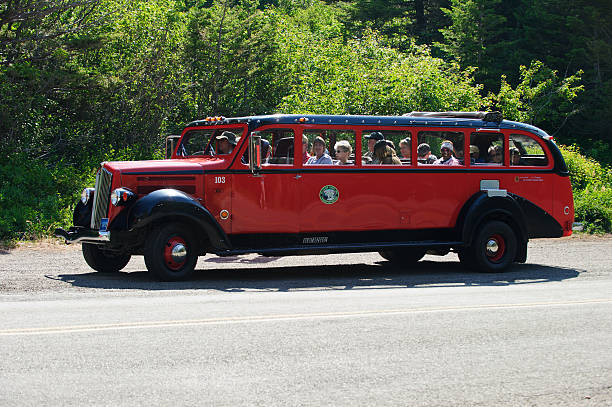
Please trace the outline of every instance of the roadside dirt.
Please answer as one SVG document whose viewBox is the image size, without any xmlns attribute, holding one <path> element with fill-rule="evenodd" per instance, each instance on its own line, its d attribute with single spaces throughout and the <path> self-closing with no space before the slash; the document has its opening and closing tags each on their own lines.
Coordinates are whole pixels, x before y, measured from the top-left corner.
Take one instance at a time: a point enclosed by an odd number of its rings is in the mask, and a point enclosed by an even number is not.
<svg viewBox="0 0 612 407">
<path fill-rule="evenodd" d="M 532 240 L 529 244 L 527 263 L 515 265 L 509 272 L 498 274 L 479 274 L 463 269 L 454 253 L 443 256 L 427 256 L 414 267 L 404 269 L 391 266 L 376 253 L 286 257 L 282 258 L 259 256 L 255 254 L 225 258 L 209 255 L 199 259 L 195 276 L 190 282 L 163 283 L 152 280 L 147 273 L 142 256 L 135 256 L 121 273 L 98 273 L 89 268 L 82 257 L 80 245 L 66 245 L 57 240 L 18 243 L 16 248 L 0 250 L 0 298 L 18 300 L 21 295 L 28 299 L 32 294 L 53 296 L 80 293 L 100 293 L 132 291 L 144 295 L 167 290 L 208 290 L 212 291 L 274 289 L 282 290 L 320 288 L 361 284 L 365 281 L 373 281 L 380 285 L 397 285 L 402 286 L 435 284 L 450 281 L 462 284 L 478 284 L 505 283 L 517 281 L 561 281 L 568 278 L 595 279 L 609 276 L 612 271 L 612 235 L 598 236 L 578 234 L 568 238 Z"/>
</svg>

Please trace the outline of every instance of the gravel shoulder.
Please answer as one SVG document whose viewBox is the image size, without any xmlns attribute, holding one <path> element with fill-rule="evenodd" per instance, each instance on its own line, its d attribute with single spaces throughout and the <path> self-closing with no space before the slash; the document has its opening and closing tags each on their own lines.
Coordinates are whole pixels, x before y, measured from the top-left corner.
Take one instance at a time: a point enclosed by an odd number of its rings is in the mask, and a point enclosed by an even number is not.
<svg viewBox="0 0 612 407">
<path fill-rule="evenodd" d="M 31 300 L 33 295 L 42 297 L 64 297 L 77 294 L 104 295 L 115 292 L 125 294 L 127 289 L 135 295 L 154 295 L 171 290 L 202 292 L 254 291 L 269 290 L 287 291 L 317 289 L 335 289 L 339 287 L 389 287 L 398 286 L 515 284 L 519 282 L 534 282 L 561 281 L 568 279 L 609 279 L 612 273 L 612 263 L 608 254 L 612 252 L 612 235 L 596 236 L 578 234 L 571 237 L 558 239 L 538 239 L 530 241 L 527 263 L 515 265 L 510 272 L 498 274 L 479 274 L 463 269 L 454 253 L 443 256 L 428 255 L 412 269 L 393 267 L 376 253 L 368 253 L 286 257 L 264 257 L 255 254 L 225 258 L 209 255 L 199 259 L 194 279 L 188 282 L 166 283 L 154 281 L 147 274 L 142 256 L 135 256 L 121 273 L 97 273 L 89 268 L 82 257 L 80 245 L 66 245 L 55 240 L 19 243 L 14 249 L 0 251 L 0 300 Z"/>
</svg>

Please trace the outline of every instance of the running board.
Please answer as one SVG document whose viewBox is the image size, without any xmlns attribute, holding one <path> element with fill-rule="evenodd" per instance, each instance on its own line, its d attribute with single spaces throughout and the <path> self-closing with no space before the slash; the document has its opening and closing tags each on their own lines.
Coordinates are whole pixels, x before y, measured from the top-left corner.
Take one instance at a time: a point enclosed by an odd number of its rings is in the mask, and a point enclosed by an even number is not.
<svg viewBox="0 0 612 407">
<path fill-rule="evenodd" d="M 216 252 L 215 254 L 219 256 L 232 256 L 251 253 L 256 253 L 268 256 L 297 255 L 342 253 L 361 252 L 366 252 L 386 250 L 397 248 L 405 248 L 416 247 L 429 249 L 432 248 L 445 248 L 465 245 L 460 241 L 420 241 L 416 242 L 388 242 L 366 243 L 337 244 L 327 245 L 304 245 L 285 247 L 236 249 Z"/>
</svg>

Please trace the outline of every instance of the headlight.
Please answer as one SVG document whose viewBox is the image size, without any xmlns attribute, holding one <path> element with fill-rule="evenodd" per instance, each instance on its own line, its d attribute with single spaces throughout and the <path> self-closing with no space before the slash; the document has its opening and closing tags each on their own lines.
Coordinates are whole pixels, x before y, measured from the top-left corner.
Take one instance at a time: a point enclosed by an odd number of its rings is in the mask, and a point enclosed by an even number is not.
<svg viewBox="0 0 612 407">
<path fill-rule="evenodd" d="M 110 199 L 113 206 L 118 206 L 123 205 L 131 200 L 135 197 L 135 194 L 126 188 L 117 188 L 111 192 Z"/>
<path fill-rule="evenodd" d="M 86 188 L 82 191 L 81 198 L 81 202 L 85 205 L 87 205 L 89 201 L 93 196 L 95 189 L 93 188 Z"/>
</svg>

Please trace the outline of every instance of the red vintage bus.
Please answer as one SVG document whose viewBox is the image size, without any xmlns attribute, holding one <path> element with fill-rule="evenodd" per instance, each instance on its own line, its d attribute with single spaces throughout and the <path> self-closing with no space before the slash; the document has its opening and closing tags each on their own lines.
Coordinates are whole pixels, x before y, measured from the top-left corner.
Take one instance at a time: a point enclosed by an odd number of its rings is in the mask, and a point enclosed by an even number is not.
<svg viewBox="0 0 612 407">
<path fill-rule="evenodd" d="M 94 270 L 108 272 L 121 270 L 133 255 L 144 255 L 147 269 L 161 280 L 187 279 L 194 270 L 198 256 L 212 253 L 222 257 L 254 252 L 270 256 L 329 253 L 378 251 L 385 259 L 409 266 L 427 253 L 444 254 L 454 250 L 467 268 L 487 272 L 502 271 L 514 262 L 526 261 L 528 239 L 571 235 L 574 213 L 571 187 L 565 163 L 551 136 L 533 126 L 505 120 L 496 112 L 415 112 L 402 116 L 275 115 L 232 118 L 212 117 L 190 123 L 172 146 L 169 160 L 102 163 L 94 188 L 85 189 L 74 213 L 74 226 L 67 231 L 59 228 L 55 233 L 70 242 L 81 242 L 85 259 Z"/>
</svg>

